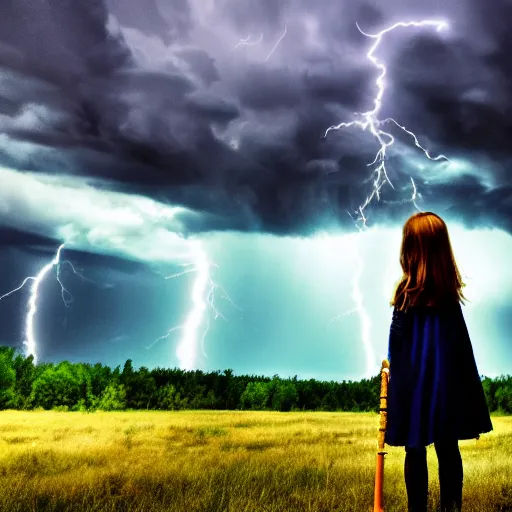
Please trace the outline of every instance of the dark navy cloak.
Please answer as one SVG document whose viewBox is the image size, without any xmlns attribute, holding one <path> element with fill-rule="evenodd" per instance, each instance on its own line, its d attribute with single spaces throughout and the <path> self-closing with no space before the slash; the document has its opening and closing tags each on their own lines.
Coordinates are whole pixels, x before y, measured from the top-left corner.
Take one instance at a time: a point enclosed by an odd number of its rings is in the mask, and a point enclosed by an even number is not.
<svg viewBox="0 0 512 512">
<path fill-rule="evenodd" d="M 472 439 L 493 429 L 481 381 L 476 364 L 470 339 L 459 302 L 449 306 L 439 307 L 415 306 L 404 312 L 394 309 L 390 331 L 388 357 L 390 368 L 388 391 L 388 409 L 385 442 L 391 446 L 425 447 L 440 438 L 457 439 Z"/>
</svg>

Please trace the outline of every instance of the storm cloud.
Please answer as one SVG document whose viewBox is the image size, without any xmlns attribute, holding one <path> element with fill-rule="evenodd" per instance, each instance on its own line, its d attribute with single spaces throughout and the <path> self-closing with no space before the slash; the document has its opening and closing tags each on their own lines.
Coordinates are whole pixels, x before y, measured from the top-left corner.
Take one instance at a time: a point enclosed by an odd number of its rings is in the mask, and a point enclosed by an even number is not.
<svg viewBox="0 0 512 512">
<path fill-rule="evenodd" d="M 220 230 L 259 231 L 280 234 L 306 234 L 329 225 L 354 228 L 347 212 L 354 212 L 372 190 L 370 164 L 378 148 L 370 132 L 347 128 L 324 135 L 327 128 L 374 107 L 376 69 L 365 57 L 372 41 L 357 30 L 356 21 L 368 33 L 375 33 L 400 19 L 445 18 L 451 27 L 441 35 L 432 30 L 404 30 L 388 36 L 377 57 L 389 64 L 382 118 L 392 116 L 414 133 L 432 154 L 445 154 L 451 162 L 429 162 L 408 137 L 391 126 L 396 143 L 388 152 L 387 168 L 395 189 L 385 185 L 380 202 L 374 201 L 366 212 L 369 222 L 394 223 L 415 210 L 410 200 L 412 177 L 420 193 L 419 206 L 457 219 L 469 226 L 490 225 L 512 231 L 512 179 L 510 174 L 512 125 L 511 64 L 512 36 L 505 21 L 512 17 L 512 7 L 504 0 L 484 9 L 481 2 L 433 1 L 426 7 L 423 2 L 390 1 L 385 11 L 372 3 L 334 2 L 320 5 L 302 0 L 249 2 L 212 0 L 137 1 L 133 0 L 41 1 L 21 0 L 4 5 L 0 26 L 0 165 L 9 170 L 73 179 L 113 193 L 141 195 L 195 212 L 181 227 L 181 232 Z M 16 187 L 0 185 L 0 197 L 4 195 L 0 224 L 20 228 L 20 219 L 31 215 L 28 209 L 20 210 Z M 22 223 L 28 231 L 43 236 L 55 236 L 66 220 L 46 230 L 32 219 Z"/>
</svg>

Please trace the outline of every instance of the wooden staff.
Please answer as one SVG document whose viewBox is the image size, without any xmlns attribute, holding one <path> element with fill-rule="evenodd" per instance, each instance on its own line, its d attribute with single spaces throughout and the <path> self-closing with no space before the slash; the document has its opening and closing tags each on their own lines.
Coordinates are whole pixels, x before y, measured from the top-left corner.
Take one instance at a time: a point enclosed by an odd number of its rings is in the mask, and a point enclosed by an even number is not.
<svg viewBox="0 0 512 512">
<path fill-rule="evenodd" d="M 384 456 L 388 453 L 384 451 L 385 445 L 385 435 L 387 423 L 387 399 L 389 376 L 389 364 L 388 360 L 383 360 L 381 370 L 380 404 L 380 424 L 378 434 L 378 448 L 376 464 L 375 484 L 374 495 L 374 512 L 383 512 L 383 486 Z"/>
</svg>

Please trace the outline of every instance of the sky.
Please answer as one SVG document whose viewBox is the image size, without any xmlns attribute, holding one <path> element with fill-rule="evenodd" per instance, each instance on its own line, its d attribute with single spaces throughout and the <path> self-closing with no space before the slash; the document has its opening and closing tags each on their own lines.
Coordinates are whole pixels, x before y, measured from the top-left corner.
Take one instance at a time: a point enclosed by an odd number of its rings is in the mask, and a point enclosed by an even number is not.
<svg viewBox="0 0 512 512">
<path fill-rule="evenodd" d="M 20 0 L 4 7 L 0 32 L 0 343 L 34 353 L 39 361 L 82 361 L 116 366 L 131 357 L 135 366 L 197 368 L 206 371 L 232 369 L 238 374 L 294 376 L 327 380 L 357 379 L 377 374 L 387 351 L 393 286 L 402 274 L 398 261 L 402 225 L 416 211 L 434 211 L 446 221 L 470 302 L 463 308 L 480 374 L 491 376 L 512 373 L 512 351 L 508 350 L 512 315 L 512 189 L 510 140 L 512 133 L 512 40 L 507 21 L 512 15 L 512 5 L 504 0 L 485 6 L 478 0 L 391 1 L 387 3 L 346 1 L 315 3 L 304 0 L 146 0 Z M 423 26 L 406 25 L 389 30 L 395 23 L 431 20 Z"/>
</svg>

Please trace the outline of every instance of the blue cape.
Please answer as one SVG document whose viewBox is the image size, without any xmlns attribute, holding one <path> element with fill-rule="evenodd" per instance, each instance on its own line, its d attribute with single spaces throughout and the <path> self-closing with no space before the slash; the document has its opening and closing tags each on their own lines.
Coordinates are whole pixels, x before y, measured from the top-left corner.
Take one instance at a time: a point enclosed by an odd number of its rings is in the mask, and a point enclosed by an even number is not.
<svg viewBox="0 0 512 512">
<path fill-rule="evenodd" d="M 390 363 L 390 376 L 388 388 L 388 409 L 385 442 L 392 446 L 424 447 L 441 438 L 462 439 L 472 439 L 493 429 L 473 351 L 460 303 L 440 308 L 421 306 L 410 308 L 406 313 L 394 309 L 389 338 L 388 359 Z"/>
</svg>

